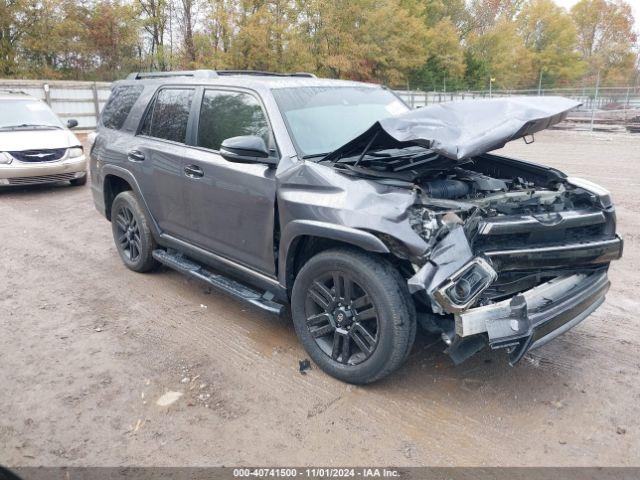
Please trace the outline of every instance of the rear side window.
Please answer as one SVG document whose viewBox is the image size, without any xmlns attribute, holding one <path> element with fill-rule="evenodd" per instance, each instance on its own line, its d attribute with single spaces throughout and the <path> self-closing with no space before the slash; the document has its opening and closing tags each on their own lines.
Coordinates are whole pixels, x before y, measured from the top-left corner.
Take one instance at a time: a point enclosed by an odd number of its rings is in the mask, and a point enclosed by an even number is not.
<svg viewBox="0 0 640 480">
<path fill-rule="evenodd" d="M 117 130 L 121 129 L 133 106 L 142 92 L 144 88 L 143 86 L 120 86 L 113 89 L 107 103 L 103 109 L 101 117 L 101 122 L 104 127 Z"/>
<path fill-rule="evenodd" d="M 219 150 L 222 141 L 231 137 L 246 135 L 254 135 L 262 137 L 267 145 L 269 145 L 269 129 L 267 120 L 259 102 L 254 96 L 244 93 L 206 90 L 203 97 L 198 128 L 198 146 L 215 150 Z"/>
<path fill-rule="evenodd" d="M 188 119 L 194 93 L 194 89 L 179 89 L 167 88 L 159 91 L 153 103 L 147 112 L 141 128 L 140 134 L 162 139 L 183 143 L 185 143 L 186 137 Z"/>
</svg>

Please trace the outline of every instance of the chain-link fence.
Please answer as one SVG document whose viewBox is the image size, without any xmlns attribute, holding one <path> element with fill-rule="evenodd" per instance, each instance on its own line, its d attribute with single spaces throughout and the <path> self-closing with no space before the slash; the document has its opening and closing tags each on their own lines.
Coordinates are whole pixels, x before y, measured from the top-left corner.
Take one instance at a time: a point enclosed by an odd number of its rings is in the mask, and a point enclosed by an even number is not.
<svg viewBox="0 0 640 480">
<path fill-rule="evenodd" d="M 419 108 L 431 104 L 477 98 L 501 97 L 519 95 L 537 96 L 558 95 L 574 99 L 580 102 L 581 106 L 572 111 L 568 119 L 558 127 L 592 130 L 621 131 L 633 131 L 640 132 L 640 87 L 616 87 L 594 88 L 566 88 L 550 89 L 443 92 L 432 92 L 397 90 L 396 92 L 411 108 Z M 111 84 L 107 82 L 84 82 L 29 80 L 0 80 L 0 90 L 19 90 L 46 101 L 57 114 L 65 120 L 71 118 L 78 119 L 80 129 L 92 129 L 96 126 L 97 118 L 109 95 Z"/>
<path fill-rule="evenodd" d="M 465 91 L 451 92 L 430 92 L 397 90 L 396 93 L 408 104 L 413 108 L 419 108 L 431 104 L 477 98 L 491 98 L 522 95 L 527 96 L 561 96 L 573 99 L 581 103 L 579 107 L 572 111 L 566 121 L 559 128 L 570 128 L 607 131 L 640 131 L 640 87 L 612 87 L 588 88 L 564 88 L 550 89 Z"/>
</svg>

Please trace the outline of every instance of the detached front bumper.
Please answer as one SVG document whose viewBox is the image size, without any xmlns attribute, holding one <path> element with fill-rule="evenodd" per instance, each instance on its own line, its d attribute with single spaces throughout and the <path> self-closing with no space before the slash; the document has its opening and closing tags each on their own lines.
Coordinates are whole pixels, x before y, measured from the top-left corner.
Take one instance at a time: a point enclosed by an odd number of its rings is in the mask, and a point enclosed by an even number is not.
<svg viewBox="0 0 640 480">
<path fill-rule="evenodd" d="M 610 286 L 605 269 L 590 273 L 581 273 L 561 276 L 502 302 L 470 309 L 455 315 L 455 324 L 456 334 L 463 339 L 486 332 L 491 349 L 510 348 L 510 361 L 512 365 L 518 362 L 528 350 L 539 347 L 568 330 L 582 321 L 604 302 L 605 296 Z"/>
<path fill-rule="evenodd" d="M 511 365 L 517 363 L 529 349 L 537 348 L 576 325 L 601 305 L 610 286 L 607 274 L 608 264 L 622 255 L 623 243 L 620 237 L 597 241 L 524 249 L 484 252 L 478 256 L 474 255 L 461 228 L 449 233 L 434 250 L 429 260 L 407 283 L 412 294 L 424 295 L 435 315 L 431 321 L 443 332 L 443 338 L 449 346 L 447 352 L 456 364 L 461 362 L 489 344 L 494 349 L 509 348 Z M 540 271 L 561 269 L 566 273 L 505 300 L 474 308 L 467 308 L 476 302 L 480 292 L 496 279 L 492 274 L 512 270 L 513 265 L 528 271 Z M 465 278 L 465 272 L 474 264 L 483 268 L 472 271 L 472 275 Z M 456 295 L 465 297 L 467 302 L 454 302 Z M 484 257 L 487 262 L 477 262 Z M 469 288 L 473 283 L 478 288 Z"/>
</svg>

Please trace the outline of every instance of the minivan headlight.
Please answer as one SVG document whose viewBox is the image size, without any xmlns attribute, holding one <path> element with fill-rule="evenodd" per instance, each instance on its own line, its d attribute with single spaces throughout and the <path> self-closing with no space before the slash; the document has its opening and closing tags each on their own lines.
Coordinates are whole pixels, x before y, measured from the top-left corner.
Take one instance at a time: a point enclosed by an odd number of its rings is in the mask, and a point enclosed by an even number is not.
<svg viewBox="0 0 640 480">
<path fill-rule="evenodd" d="M 0 164 L 9 164 L 12 162 L 13 158 L 8 152 L 0 152 Z"/>
<path fill-rule="evenodd" d="M 83 155 L 83 151 L 82 147 L 73 147 L 68 149 L 68 158 L 75 158 L 79 157 Z"/>
</svg>

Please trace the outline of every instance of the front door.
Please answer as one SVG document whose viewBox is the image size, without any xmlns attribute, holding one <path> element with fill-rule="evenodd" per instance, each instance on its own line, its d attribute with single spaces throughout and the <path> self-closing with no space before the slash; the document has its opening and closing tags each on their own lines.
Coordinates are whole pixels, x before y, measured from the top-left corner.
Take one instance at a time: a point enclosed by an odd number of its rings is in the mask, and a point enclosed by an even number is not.
<svg viewBox="0 0 640 480">
<path fill-rule="evenodd" d="M 189 207 L 189 226 L 188 239 L 191 243 L 267 274 L 275 274 L 275 262 L 273 244 L 275 205 L 275 169 L 261 164 L 247 164 L 228 162 L 217 153 L 221 143 L 226 138 L 243 135 L 258 135 L 263 137 L 268 145 L 273 145 L 267 118 L 259 100 L 253 94 L 237 91 L 205 89 L 196 122 L 193 146 L 187 148 L 184 167 L 187 174 L 184 193 Z"/>
</svg>

